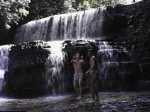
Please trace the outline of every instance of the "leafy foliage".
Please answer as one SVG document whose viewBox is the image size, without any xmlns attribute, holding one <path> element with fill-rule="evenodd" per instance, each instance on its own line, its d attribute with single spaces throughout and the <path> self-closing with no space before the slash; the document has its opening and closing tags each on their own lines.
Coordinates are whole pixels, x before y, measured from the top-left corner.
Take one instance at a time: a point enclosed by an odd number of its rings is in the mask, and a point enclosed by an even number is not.
<svg viewBox="0 0 150 112">
<path fill-rule="evenodd" d="M 30 20 L 35 19 L 37 19 L 49 16 L 55 14 L 62 13 L 64 10 L 64 0 L 31 0 L 30 7 L 30 12 L 29 16 Z"/>
<path fill-rule="evenodd" d="M 23 21 L 26 16 L 28 15 L 29 11 L 28 12 L 29 4 L 30 0 L 0 0 L 0 36 L 1 34 L 0 39 L 0 44 L 4 44 L 12 42 L 13 38 L 14 31 L 15 29 L 18 25 L 19 24 Z"/>
<path fill-rule="evenodd" d="M 24 17 L 28 15 L 29 11 L 28 13 L 28 7 L 29 9 L 28 5 L 30 1 L 31 0 L 0 0 L 0 27 L 8 29 L 12 27 L 11 26 L 15 24 L 15 25 L 19 23 L 20 20 L 24 18 Z"/>
<path fill-rule="evenodd" d="M 75 10 L 80 10 L 85 9 L 89 7 L 96 7 L 102 5 L 108 6 L 109 5 L 115 4 L 120 0 L 30 0 L 0 0 L 0 26 L 2 27 L 10 28 L 12 24 L 18 24 L 18 22 L 24 18 L 24 17 L 28 15 L 28 21 L 30 20 L 37 19 L 45 17 L 56 14 L 65 12 L 66 10 L 66 13 L 68 9 L 65 9 L 64 2 L 66 1 L 70 1 L 72 6 Z M 30 6 L 29 4 L 30 2 Z"/>
<path fill-rule="evenodd" d="M 75 0 L 75 5 L 77 5 L 73 7 L 79 10 L 84 9 L 90 8 L 88 7 L 93 8 L 101 6 L 113 6 L 117 4 L 117 2 L 118 4 L 120 0 Z"/>
<path fill-rule="evenodd" d="M 79 10 L 83 10 L 85 9 L 98 7 L 103 5 L 104 6 L 113 5 L 117 4 L 119 0 L 31 0 L 30 7 L 30 9 L 29 20 L 38 19 L 49 16 L 56 14 L 58 14 L 62 13 L 75 11 Z"/>
</svg>

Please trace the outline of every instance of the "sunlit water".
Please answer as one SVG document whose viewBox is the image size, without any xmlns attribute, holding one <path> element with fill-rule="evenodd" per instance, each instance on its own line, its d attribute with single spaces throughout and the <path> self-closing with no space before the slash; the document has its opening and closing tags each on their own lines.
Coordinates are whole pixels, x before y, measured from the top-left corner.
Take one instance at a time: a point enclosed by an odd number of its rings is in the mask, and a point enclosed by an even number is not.
<svg viewBox="0 0 150 112">
<path fill-rule="evenodd" d="M 7 71 L 8 67 L 8 59 L 9 61 L 8 57 L 9 53 L 9 48 L 10 50 L 11 45 L 2 45 L 4 46 L 0 46 L 0 79 L 5 77 L 4 76 L 5 71 Z"/>
<path fill-rule="evenodd" d="M 135 0 L 121 0 L 120 1 L 121 4 L 129 5 L 134 3 L 142 1 L 143 0 L 136 0 L 134 1 L 136 2 L 132 2 Z"/>
<path fill-rule="evenodd" d="M 9 52 L 11 45 L 2 45 L 4 46 L 0 46 L 0 92 L 1 92 L 3 84 L 4 75 L 5 73 L 8 69 L 8 65 L 9 57 L 8 59 Z"/>
<path fill-rule="evenodd" d="M 28 41 L 41 40 L 49 41 L 51 40 L 55 40 L 74 39 L 81 39 L 97 37 L 101 36 L 101 30 L 103 19 L 103 9 L 101 8 L 94 8 L 96 9 L 91 9 L 83 11 L 79 11 L 77 12 L 64 14 L 56 15 L 45 18 L 38 20 L 32 21 L 24 25 L 23 25 L 19 28 L 18 29 L 16 33 L 15 40 L 18 42 Z"/>
</svg>

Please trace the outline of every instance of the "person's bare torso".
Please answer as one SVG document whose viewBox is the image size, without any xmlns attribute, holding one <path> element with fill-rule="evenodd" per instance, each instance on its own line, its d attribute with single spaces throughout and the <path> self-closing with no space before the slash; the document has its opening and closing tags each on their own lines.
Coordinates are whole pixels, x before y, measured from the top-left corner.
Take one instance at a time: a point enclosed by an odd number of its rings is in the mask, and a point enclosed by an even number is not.
<svg viewBox="0 0 150 112">
<path fill-rule="evenodd" d="M 72 60 L 75 74 L 83 73 L 82 67 L 84 60 L 82 59 L 74 59 Z"/>
</svg>

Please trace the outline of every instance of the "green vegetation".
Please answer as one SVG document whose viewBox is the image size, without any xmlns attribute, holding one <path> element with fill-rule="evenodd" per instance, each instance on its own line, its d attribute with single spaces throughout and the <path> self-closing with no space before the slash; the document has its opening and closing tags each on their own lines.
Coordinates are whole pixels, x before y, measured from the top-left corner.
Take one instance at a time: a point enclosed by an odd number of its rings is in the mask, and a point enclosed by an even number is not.
<svg viewBox="0 0 150 112">
<path fill-rule="evenodd" d="M 26 16 L 29 14 L 28 7 L 29 9 L 29 4 L 30 0 L 0 0 L 0 29 L 4 28 L 9 29 L 13 26 L 11 25 L 15 25 L 19 23 L 20 21 L 21 20 Z"/>
<path fill-rule="evenodd" d="M 119 0 L 0 0 L 0 27 L 3 28 L 7 28 L 7 29 L 11 28 L 12 25 L 17 24 L 21 21 L 28 15 L 28 21 L 30 20 L 37 19 L 45 17 L 56 14 L 68 12 L 68 11 L 70 7 L 74 10 L 73 11 L 79 10 L 86 9 L 90 7 L 97 7 L 102 5 L 106 6 L 110 5 L 114 5 L 118 3 Z M 67 2 L 68 2 L 68 4 L 64 4 Z"/>
<path fill-rule="evenodd" d="M 119 1 L 120 0 L 41 0 L 39 1 L 35 0 L 31 0 L 29 14 L 29 20 L 37 19 L 45 17 L 56 14 L 58 14 L 62 13 L 75 11 L 80 10 L 84 10 L 89 8 L 93 8 L 101 6 L 107 6 L 112 5 L 112 6 L 116 5 Z"/>
<path fill-rule="evenodd" d="M 113 6 L 119 3 L 120 0 L 77 0 L 73 1 L 76 2 L 72 4 L 74 4 L 73 7 L 78 10 L 80 10 L 90 8 L 95 8 L 101 6 Z"/>
<path fill-rule="evenodd" d="M 37 19 L 45 17 L 56 14 L 63 13 L 64 9 L 64 0 L 31 0 L 29 14 L 29 18 L 30 20 Z"/>
<path fill-rule="evenodd" d="M 10 43 L 13 39 L 13 32 L 15 29 L 24 19 L 29 13 L 28 8 L 29 10 L 29 6 L 30 0 L 0 0 L 0 36 L 1 34 L 0 39 L 0 44 Z"/>
</svg>

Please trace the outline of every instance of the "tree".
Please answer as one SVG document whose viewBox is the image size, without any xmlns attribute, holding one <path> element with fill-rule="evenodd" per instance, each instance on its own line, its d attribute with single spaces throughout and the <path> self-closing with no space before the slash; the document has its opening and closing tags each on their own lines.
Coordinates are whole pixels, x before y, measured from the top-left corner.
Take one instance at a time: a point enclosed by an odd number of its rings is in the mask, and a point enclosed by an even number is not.
<svg viewBox="0 0 150 112">
<path fill-rule="evenodd" d="M 20 20 L 27 16 L 29 12 L 28 13 L 28 8 L 30 7 L 28 7 L 30 0 L 7 0 L 3 1 L 5 0 L 0 0 L 0 21 L 1 25 L 0 26 L 2 27 L 6 27 L 8 29 L 12 27 L 11 25 L 18 24 Z"/>
<path fill-rule="evenodd" d="M 35 19 L 37 19 L 49 16 L 56 14 L 62 13 L 64 10 L 64 0 L 31 0 L 30 7 L 30 12 L 29 16 L 30 20 Z"/>
<path fill-rule="evenodd" d="M 7 43 L 12 39 L 12 35 L 9 35 L 10 31 L 12 31 L 13 28 L 17 26 L 20 22 L 21 21 L 29 14 L 28 8 L 30 0 L 0 0 L 0 33 L 1 37 L 0 40 L 0 44 Z"/>
<path fill-rule="evenodd" d="M 119 3 L 120 0 L 75 0 L 75 4 L 74 8 L 76 9 L 80 9 L 79 10 L 83 8 L 83 9 L 87 7 L 87 6 L 93 8 L 95 8 L 101 6 L 114 6 Z"/>
</svg>

